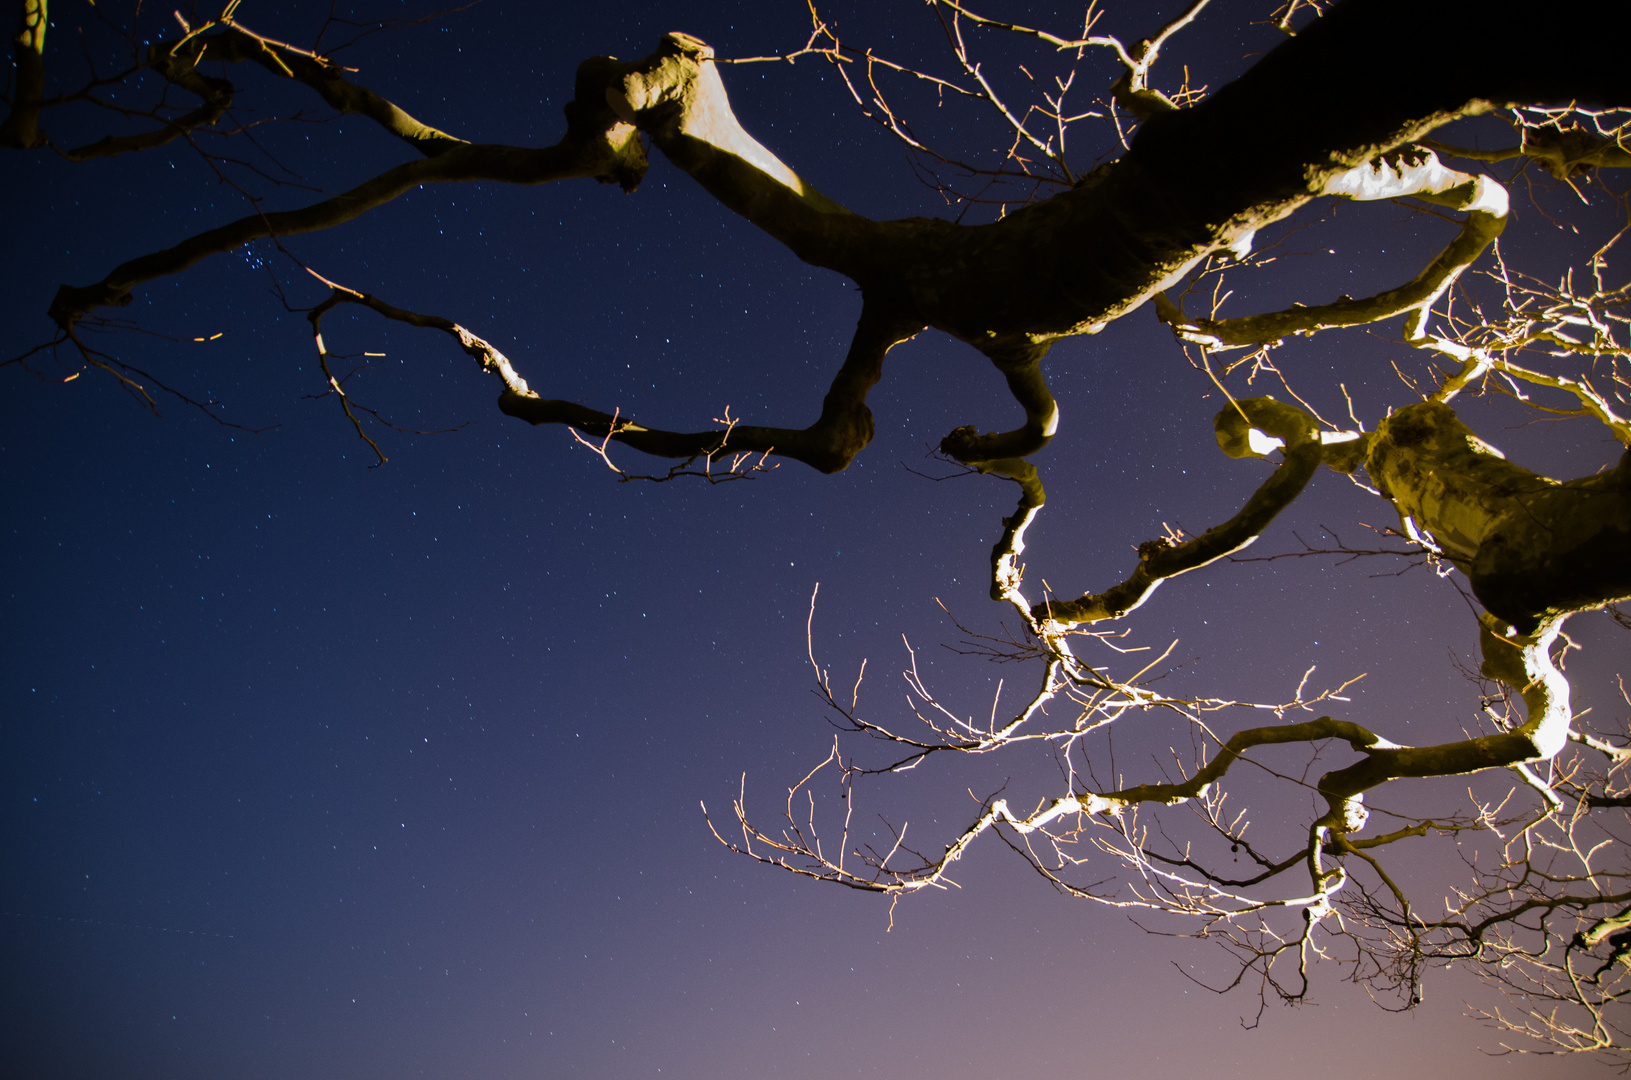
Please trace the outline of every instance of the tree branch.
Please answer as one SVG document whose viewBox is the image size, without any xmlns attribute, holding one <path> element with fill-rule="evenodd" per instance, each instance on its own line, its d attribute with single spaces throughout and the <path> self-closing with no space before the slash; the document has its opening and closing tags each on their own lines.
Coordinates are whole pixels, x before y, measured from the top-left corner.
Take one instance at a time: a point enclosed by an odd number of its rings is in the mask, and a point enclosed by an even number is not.
<svg viewBox="0 0 1631 1080">
<path fill-rule="evenodd" d="M 1032 609 L 1034 619 L 1047 626 L 1059 629 L 1121 617 L 1141 605 L 1162 581 L 1209 564 L 1252 543 L 1274 518 L 1299 495 L 1323 459 L 1323 445 L 1310 417 L 1302 411 L 1269 398 L 1244 399 L 1217 415 L 1219 445 L 1231 456 L 1262 456 L 1267 450 L 1257 450 L 1248 436 L 1267 432 L 1285 444 L 1285 459 L 1232 519 L 1192 539 L 1176 543 L 1169 540 L 1152 541 L 1140 546 L 1138 567 L 1126 581 L 1100 594 L 1087 594 L 1075 600 L 1046 599 Z"/>
<path fill-rule="evenodd" d="M 920 332 L 921 325 L 911 323 L 869 301 L 865 305 L 847 357 L 823 401 L 820 418 L 806 429 L 792 429 L 739 424 L 732 428 L 731 441 L 733 450 L 774 454 L 799 460 L 825 473 L 841 471 L 870 442 L 874 432 L 873 417 L 864 400 L 881 375 L 883 361 L 888 349 Z M 672 459 L 719 453 L 719 432 L 680 433 L 651 428 L 571 402 L 544 399 L 530 391 L 520 393 L 508 388 L 499 401 L 501 411 L 534 424 L 567 424 L 587 434 L 611 439 L 647 453 Z"/>
<path fill-rule="evenodd" d="M 37 127 L 45 85 L 45 73 L 43 55 L 47 27 L 49 23 L 47 0 L 22 0 L 19 29 L 13 38 L 13 54 L 17 72 L 17 81 L 8 116 L 0 126 L 0 147 L 29 149 L 46 145 L 46 135 Z"/>
</svg>

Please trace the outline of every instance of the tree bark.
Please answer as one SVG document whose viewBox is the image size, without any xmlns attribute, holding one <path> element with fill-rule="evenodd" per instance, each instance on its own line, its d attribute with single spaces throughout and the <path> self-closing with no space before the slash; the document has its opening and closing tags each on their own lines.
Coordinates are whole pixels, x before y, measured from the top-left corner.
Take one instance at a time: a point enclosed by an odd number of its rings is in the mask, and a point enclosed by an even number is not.
<svg viewBox="0 0 1631 1080">
<path fill-rule="evenodd" d="M 1369 439 L 1365 468 L 1380 491 L 1394 503 L 1406 531 L 1436 547 L 1467 575 L 1475 594 L 1488 610 L 1523 635 L 1532 634 L 1541 623 L 1560 615 L 1602 606 L 1631 596 L 1631 450 L 1624 453 L 1617 467 L 1592 476 L 1560 483 L 1510 462 L 1461 423 L 1448 404 L 1425 402 L 1396 410 Z"/>
</svg>

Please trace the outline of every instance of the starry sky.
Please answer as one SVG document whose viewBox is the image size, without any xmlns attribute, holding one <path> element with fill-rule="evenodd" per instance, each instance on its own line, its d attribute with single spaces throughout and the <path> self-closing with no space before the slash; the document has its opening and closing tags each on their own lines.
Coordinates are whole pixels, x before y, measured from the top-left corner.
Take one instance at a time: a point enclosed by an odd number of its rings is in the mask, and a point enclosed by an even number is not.
<svg viewBox="0 0 1631 1080">
<path fill-rule="evenodd" d="M 815 647 L 836 674 L 871 659 L 863 696 L 880 714 L 903 715 L 905 637 L 937 691 L 978 715 L 1013 672 L 941 648 L 1002 619 L 987 597 L 988 553 L 1015 489 L 995 478 L 925 479 L 927 450 L 956 425 L 1008 428 L 1019 416 L 993 369 L 969 348 L 933 332 L 895 351 L 873 396 L 878 438 L 845 473 L 825 478 L 794 462 L 740 484 L 622 484 L 561 428 L 530 429 L 493 408 L 498 385 L 441 336 L 343 310 L 324 323 L 331 351 L 369 356 L 347 389 L 412 434 L 370 426 L 391 461 L 378 469 L 324 388 L 303 314 L 324 292 L 263 242 L 137 290 L 128 331 L 92 334 L 94 345 L 216 409 L 234 428 L 160 392 L 155 413 L 67 353 L 1 373 L 0 632 L 0 1053 L 18 1077 L 482 1077 L 1059 1077 L 1195 1073 L 1218 1077 L 1573 1076 L 1582 1064 L 1483 1056 L 1499 1039 L 1461 1014 L 1491 995 L 1464 971 L 1439 973 L 1418 1011 L 1387 1015 L 1331 966 L 1303 1008 L 1258 1010 L 1252 990 L 1213 995 L 1232 969 L 1207 943 L 1147 935 L 1120 913 L 1059 896 L 998 844 L 976 848 L 948 892 L 889 900 L 794 878 L 728 853 L 708 832 L 741 788 L 766 818 L 832 744 L 806 659 L 806 619 L 816 583 Z M 723 414 L 793 427 L 812 420 L 860 309 L 851 283 L 797 262 L 657 156 L 637 195 L 594 184 L 423 188 L 339 230 L 288 241 L 288 250 L 333 280 L 463 323 L 505 351 L 536 390 L 687 431 Z M 1252 700 L 1283 699 L 1310 665 L 1332 682 L 1365 673 L 1344 713 L 1404 743 L 1453 739 L 1475 716 L 1477 695 L 1455 668 L 1477 648 L 1469 609 L 1452 585 L 1390 563 L 1302 560 L 1217 566 L 1168 585 L 1131 622 L 1137 644 L 1175 648 L 1173 688 Z M 1050 495 L 1026 562 L 1062 594 L 1109 586 L 1166 522 L 1197 532 L 1235 512 L 1268 467 L 1218 455 L 1210 429 L 1220 398 L 1145 310 L 1093 337 L 1058 345 L 1045 366 L 1063 413 L 1061 434 L 1038 458 Z M 371 35 L 338 57 L 418 118 L 467 139 L 544 146 L 558 139 L 576 63 L 592 55 L 643 56 L 667 30 L 690 31 L 730 57 L 782 53 L 804 42 L 809 16 L 799 0 L 676 0 L 595 5 L 490 1 L 431 23 Z M 180 142 L 139 156 L 72 164 L 42 152 L 5 157 L 4 359 L 49 338 L 52 291 L 247 212 L 244 198 Z M 871 217 L 950 213 L 816 58 L 724 72 L 745 127 L 825 193 Z M 1279 265 L 1238 283 L 1240 310 L 1367 291 L 1412 276 L 1455 226 L 1386 204 L 1311 212 Z M 274 207 L 300 206 L 412 155 L 363 119 L 333 120 L 310 95 L 239 69 L 241 117 L 306 114 L 254 130 L 267 155 L 213 141 L 284 185 L 224 166 Z M 1025 750 L 865 782 L 857 815 L 950 838 L 1004 782 L 1017 805 L 1058 793 L 1047 754 Z M 1328 416 L 1373 419 L 1411 398 L 1391 367 L 1415 362 L 1392 327 L 1314 340 L 1280 354 L 1293 385 Z M 1618 449 L 1585 426 L 1539 425 L 1499 400 L 1462 413 L 1512 458 L 1555 476 L 1591 473 Z M 1210 12 L 1163 61 L 1219 86 L 1277 41 L 1260 2 Z M 1325 472 L 1261 542 L 1264 552 L 1391 522 L 1386 504 Z M 905 2 L 831 7 L 846 40 L 945 65 L 928 12 Z M 925 133 L 975 153 L 997 144 L 990 123 L 904 89 Z M 237 15 L 258 32 L 309 45 L 329 5 L 248 2 Z M 1589 704 L 1624 642 L 1602 616 L 1578 620 L 1580 700 Z M 1541 267 L 1561 266 L 1575 242 L 1524 203 L 1506 243 Z M 1122 770 L 1132 775 L 1183 735 L 1161 726 L 1117 735 Z M 1100 28 L 1137 39 L 1177 10 L 1172 4 L 1123 4 Z M 1404 861 L 1424 892 L 1442 891 L 1456 856 L 1442 846 Z M 117 120 L 89 112 L 45 119 L 62 143 L 94 140 Z M 1068 32 L 1079 10 L 1014 2 L 992 10 Z M 1263 790 L 1259 819 L 1306 822 L 1307 797 Z M 1018 92 L 1023 50 L 992 40 L 992 67 Z M 1093 128 L 1078 151 L 1088 168 L 1114 144 Z M 55 4 L 58 59 L 80 11 Z M 380 0 L 357 17 L 424 12 Z M 1459 809 L 1465 781 L 1426 793 Z M 1081 76 L 1097 95 L 1114 74 L 1097 67 Z M 150 11 L 144 33 L 174 33 Z"/>
</svg>

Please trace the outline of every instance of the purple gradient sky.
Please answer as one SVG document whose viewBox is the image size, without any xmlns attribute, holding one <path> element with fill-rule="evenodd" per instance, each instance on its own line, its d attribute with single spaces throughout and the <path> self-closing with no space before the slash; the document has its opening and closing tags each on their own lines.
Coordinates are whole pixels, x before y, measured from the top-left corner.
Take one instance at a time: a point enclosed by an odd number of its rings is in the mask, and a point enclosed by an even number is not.
<svg viewBox="0 0 1631 1080">
<path fill-rule="evenodd" d="M 467 428 L 434 437 L 377 432 L 392 460 L 380 469 L 326 400 L 306 324 L 267 295 L 265 259 L 304 304 L 321 297 L 272 251 L 257 247 L 141 289 L 128 315 L 187 344 L 123 333 L 105 346 L 265 434 L 228 430 L 175 403 L 156 419 L 96 372 L 63 386 L 8 372 L 0 412 L 3 677 L 0 681 L 0 1058 L 32 1077 L 972 1077 L 1561 1077 L 1591 1066 L 1480 1055 L 1498 1039 L 1460 1014 L 1490 996 L 1462 971 L 1439 974 L 1415 1013 L 1386 1015 L 1331 967 L 1304 1009 L 1271 1007 L 1255 1032 L 1251 992 L 1216 997 L 1180 975 L 1225 981 L 1229 966 L 1206 944 L 1145 935 L 1118 913 L 1060 897 L 994 844 L 967 858 L 959 890 L 904 901 L 889 927 L 888 901 L 784 876 L 729 854 L 711 839 L 697 803 L 726 812 L 741 779 L 766 815 L 831 743 L 804 661 L 807 600 L 818 581 L 817 645 L 837 673 L 870 656 L 873 708 L 899 701 L 904 632 L 939 690 L 981 712 L 1006 671 L 937 648 L 957 636 L 934 599 L 977 628 L 997 624 L 986 590 L 987 554 L 1013 488 L 982 477 L 935 485 L 903 470 L 955 425 L 1011 426 L 1016 411 L 984 359 L 934 333 L 896 351 L 873 400 L 878 440 L 848 472 L 828 478 L 791 463 L 755 483 L 620 485 L 560 429 L 532 430 L 495 412 L 496 385 L 441 338 L 342 312 L 325 325 L 334 350 L 388 354 L 353 384 L 358 397 L 409 426 Z M 812 418 L 860 308 L 850 283 L 798 263 L 658 158 L 637 196 L 592 184 L 422 190 L 345 228 L 289 245 L 328 277 L 466 324 L 506 350 L 536 389 L 684 429 L 721 413 L 790 426 Z M 1220 566 L 1166 586 L 1132 624 L 1141 644 L 1180 642 L 1183 687 L 1245 698 L 1282 698 L 1311 663 L 1333 681 L 1366 671 L 1347 714 L 1405 743 L 1455 737 L 1477 706 L 1450 659 L 1474 654 L 1474 624 L 1456 591 L 1422 572 L 1301 562 Z M 1062 593 L 1109 585 L 1165 520 L 1197 531 L 1233 512 L 1263 474 L 1214 450 L 1209 387 L 1143 311 L 1099 335 L 1056 347 L 1047 365 L 1064 417 L 1061 435 L 1039 459 L 1051 499 L 1027 560 Z M 553 143 L 577 62 L 591 55 L 644 56 L 664 31 L 683 28 L 733 56 L 783 51 L 803 41 L 808 19 L 798 0 L 570 5 L 489 2 L 430 26 L 375 36 L 349 54 L 357 76 L 426 121 L 473 140 Z M 52 290 L 245 212 L 188 149 L 82 164 L 12 153 L 0 178 L 11 217 L 1 293 L 7 357 L 46 337 Z M 832 197 L 876 218 L 940 211 L 891 144 L 813 60 L 725 72 L 747 128 Z M 1260 303 L 1354 293 L 1413 274 L 1451 226 L 1392 207 L 1343 207 L 1281 276 L 1252 285 Z M 950 835 L 973 815 L 968 796 L 1009 781 L 1016 804 L 1054 793 L 1045 757 L 950 762 L 863 788 L 863 810 Z M 1407 399 L 1389 364 L 1407 355 L 1388 333 L 1317 340 L 1285 355 L 1294 385 L 1339 416 L 1343 380 L 1367 422 Z M 265 139 L 313 184 L 336 191 L 408 155 L 363 121 L 267 129 Z M 1595 471 L 1614 445 L 1583 428 L 1512 429 L 1518 415 L 1493 404 L 1467 414 L 1517 461 L 1568 476 Z M 1171 56 L 1216 86 L 1277 39 L 1249 22 L 1273 5 L 1221 2 Z M 1388 507 L 1326 472 L 1261 545 L 1388 520 Z M 838 14 L 847 38 L 911 56 L 933 29 L 921 4 Z M 327 5 L 244 3 L 239 17 L 272 37 L 309 42 Z M 1583 701 L 1624 646 L 1601 619 L 1579 621 Z M 1555 258 L 1558 231 L 1522 209 L 1509 250 Z M 1102 28 L 1138 38 L 1173 4 L 1111 13 Z M 1176 732 L 1129 732 L 1120 761 L 1150 763 Z M 311 104 L 240 70 L 245 105 Z M 1409 867 L 1430 893 L 1454 854 L 1441 846 Z M 1304 822 L 1305 799 L 1270 799 L 1256 817 Z M 992 10 L 1068 29 L 1045 4 Z M 990 128 L 936 117 L 979 150 Z M 1454 782 L 1431 794 L 1460 807 Z"/>
</svg>

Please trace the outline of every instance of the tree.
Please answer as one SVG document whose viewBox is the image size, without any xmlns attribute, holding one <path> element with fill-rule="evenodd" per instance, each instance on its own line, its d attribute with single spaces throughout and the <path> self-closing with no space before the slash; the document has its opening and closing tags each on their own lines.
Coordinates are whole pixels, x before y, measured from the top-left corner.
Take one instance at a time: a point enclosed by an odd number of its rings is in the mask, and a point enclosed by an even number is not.
<svg viewBox="0 0 1631 1080">
<path fill-rule="evenodd" d="M 903 747 L 887 772 L 948 751 L 979 754 L 1042 741 L 1056 748 L 1067 788 L 1027 814 L 994 794 L 942 851 L 823 849 L 789 803 L 790 832 L 762 832 L 738 802 L 743 850 L 801 873 L 896 896 L 938 884 L 972 842 L 994 831 L 1066 892 L 1191 918 L 1234 951 L 1268 996 L 1301 998 L 1309 959 L 1344 949 L 1356 977 L 1412 1003 L 1430 966 L 1463 958 L 1562 1008 L 1508 1022 L 1568 1051 L 1624 1048 L 1614 1020 L 1629 903 L 1615 832 L 1595 811 L 1625 807 L 1619 742 L 1576 718 L 1560 658 L 1566 620 L 1631 596 L 1631 457 L 1562 485 L 1503 460 L 1462 423 L 1448 403 L 1476 390 L 1538 386 L 1561 392 L 1540 406 L 1588 416 L 1626 444 L 1626 289 L 1608 275 L 1613 234 L 1595 239 L 1578 281 L 1529 278 L 1491 250 L 1511 215 L 1503 178 L 1544 172 L 1567 184 L 1629 162 L 1622 113 L 1631 91 L 1605 40 L 1578 41 L 1579 28 L 1606 14 L 1588 6 L 1538 27 L 1491 19 L 1467 28 L 1452 5 L 1345 4 L 1313 22 L 1293 9 L 1276 16 L 1296 35 L 1219 92 L 1159 92 L 1151 68 L 1202 3 L 1133 47 L 1105 34 L 1049 35 L 937 2 L 956 66 L 935 88 L 996 110 L 1014 142 L 995 167 L 961 165 L 923 140 L 876 80 L 932 76 L 847 47 L 817 13 L 804 56 L 836 65 L 865 109 L 907 141 L 927 176 L 961 213 L 995 201 L 997 221 L 868 220 L 815 191 L 736 123 L 712 49 L 680 33 L 638 62 L 592 59 L 581 66 L 563 140 L 543 150 L 472 144 L 426 125 L 351 80 L 329 56 L 255 35 L 229 6 L 140 51 L 132 28 L 130 67 L 47 98 L 44 2 L 23 4 L 11 110 L 0 135 L 8 146 L 84 159 L 141 151 L 213 131 L 230 116 L 233 85 L 199 66 L 252 62 L 384 127 L 422 155 L 335 196 L 287 211 L 262 210 L 116 267 L 96 284 L 60 287 L 49 309 L 56 336 L 10 363 L 32 369 L 49 356 L 77 357 L 145 397 L 157 383 L 84 339 L 142 287 L 245 244 L 340 226 L 427 182 L 596 180 L 636 189 L 651 145 L 731 209 L 807 262 L 855 281 L 865 300 L 859 326 L 814 424 L 801 430 L 725 421 L 711 431 L 673 432 L 535 392 L 502 351 L 456 321 L 403 309 L 310 267 L 328 295 L 306 310 L 330 392 L 377 452 L 321 332 L 324 318 L 345 304 L 447 334 L 503 384 L 500 410 L 535 425 L 569 424 L 609 461 L 612 443 L 683 462 L 665 476 L 739 477 L 783 456 L 831 473 L 845 468 L 874 435 L 866 399 L 891 348 L 932 327 L 979 349 L 1003 375 L 1025 421 L 1009 432 L 952 431 L 940 451 L 962 467 L 1017 482 L 1021 496 L 992 555 L 992 597 L 1014 608 L 1020 632 L 979 646 L 993 656 L 1038 664 L 1039 686 L 1006 723 L 972 724 L 913 679 L 930 727 L 916 735 L 868 718 L 818 671 L 822 694 L 843 727 Z M 1076 652 L 1142 606 L 1160 583 L 1236 554 L 1300 496 L 1320 465 L 1366 476 L 1398 515 L 1400 548 L 1466 580 L 1479 605 L 1483 732 L 1452 743 L 1413 748 L 1391 741 L 1371 723 L 1328 716 L 1288 723 L 1284 714 L 1341 698 L 1341 687 L 1269 706 L 1277 722 L 1222 733 L 1208 715 L 1232 701 L 1163 695 Z M 1217 421 L 1217 442 L 1231 457 L 1282 457 L 1235 517 L 1192 538 L 1178 533 L 1143 544 L 1125 582 L 1075 599 L 1026 597 L 1020 555 L 1045 499 L 1032 458 L 1060 426 L 1041 363 L 1057 341 L 1094 332 L 1148 303 L 1221 390 L 1237 349 L 1253 349 L 1246 370 L 1271 373 L 1284 340 L 1404 320 L 1404 341 L 1451 366 L 1390 413 L 1345 431 L 1271 398 L 1229 395 Z M 1221 281 L 1267 265 L 1253 239 L 1320 200 L 1407 199 L 1463 215 L 1448 246 L 1408 282 L 1373 295 L 1225 316 Z M 1007 107 L 966 42 L 976 29 L 1032 37 L 1079 64 L 1104 57 L 1118 77 L 1103 93 L 1119 153 L 1090 169 L 1064 150 L 1074 66 L 1027 112 Z M 1360 758 L 1303 784 L 1322 801 L 1295 843 L 1248 840 L 1220 785 L 1261 746 L 1321 747 L 1336 739 Z M 1492 831 L 1506 844 L 1444 915 L 1426 915 L 1382 860 L 1393 843 Z M 1191 723 L 1198 750 L 1158 783 L 1098 782 L 1090 740 L 1154 711 Z M 1365 796 L 1392 782 L 1508 771 L 1522 781 L 1516 798 L 1410 818 L 1368 835 Z M 52 147 L 41 118 L 137 77 L 159 80 L 159 104 L 137 112 L 157 125 L 68 148 Z M 1494 153 L 1433 139 L 1449 123 L 1499 111 L 1520 144 Z M 1087 844 L 1125 864 L 1125 885 L 1073 877 Z M 1194 843 L 1148 817 L 1169 804 L 1198 810 Z M 834 750 L 845 800 L 866 769 Z M 1421 54 L 1397 32 L 1406 23 L 1417 42 L 1457 42 L 1451 51 Z M 1219 862 L 1224 846 L 1258 864 L 1247 877 Z M 1052 702 L 1073 703 L 1076 715 L 1038 731 Z M 1379 84 L 1369 73 L 1389 59 L 1412 76 Z M 169 106 L 170 86 L 201 102 L 185 113 Z"/>
</svg>

